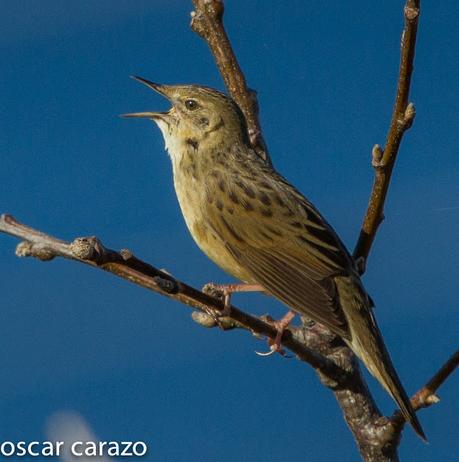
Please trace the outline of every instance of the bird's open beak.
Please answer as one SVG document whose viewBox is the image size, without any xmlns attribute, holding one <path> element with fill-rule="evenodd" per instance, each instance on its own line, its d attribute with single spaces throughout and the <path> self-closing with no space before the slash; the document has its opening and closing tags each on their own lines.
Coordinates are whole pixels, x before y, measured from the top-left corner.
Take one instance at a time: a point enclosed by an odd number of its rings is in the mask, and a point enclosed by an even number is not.
<svg viewBox="0 0 459 462">
<path fill-rule="evenodd" d="M 171 98 L 168 91 L 169 87 L 167 86 L 158 84 L 145 79 L 138 76 L 131 76 L 131 78 L 147 86 L 165 97 L 169 100 L 171 100 Z M 156 120 L 165 120 L 168 116 L 168 112 L 140 112 L 136 113 L 132 113 L 122 114 L 121 117 L 126 118 L 146 118 Z"/>
</svg>

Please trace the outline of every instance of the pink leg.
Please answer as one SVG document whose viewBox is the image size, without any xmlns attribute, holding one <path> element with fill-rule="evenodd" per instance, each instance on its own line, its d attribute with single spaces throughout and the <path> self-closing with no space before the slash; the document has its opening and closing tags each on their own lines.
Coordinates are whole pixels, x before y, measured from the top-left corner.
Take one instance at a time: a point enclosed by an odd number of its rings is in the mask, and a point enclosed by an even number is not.
<svg viewBox="0 0 459 462">
<path fill-rule="evenodd" d="M 290 324 L 296 314 L 293 310 L 289 310 L 280 320 L 271 322 L 273 326 L 277 331 L 276 336 L 274 340 L 270 340 L 270 351 L 266 353 L 262 353 L 256 352 L 259 356 L 267 356 L 277 352 L 284 354 L 283 349 L 282 351 L 281 344 L 282 336 L 285 330 Z"/>
<path fill-rule="evenodd" d="M 256 292 L 265 291 L 264 287 L 258 284 L 234 283 L 236 284 L 220 284 L 210 283 L 205 286 L 207 290 L 211 289 L 222 293 L 224 298 L 224 309 L 220 316 L 229 316 L 231 311 L 231 297 L 233 293 L 242 292 Z"/>
</svg>

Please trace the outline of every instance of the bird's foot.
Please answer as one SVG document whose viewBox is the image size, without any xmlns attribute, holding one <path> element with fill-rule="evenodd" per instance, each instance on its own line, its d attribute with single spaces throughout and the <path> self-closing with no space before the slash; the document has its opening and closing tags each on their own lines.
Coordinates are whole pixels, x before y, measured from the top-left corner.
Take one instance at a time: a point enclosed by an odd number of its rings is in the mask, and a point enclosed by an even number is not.
<svg viewBox="0 0 459 462">
<path fill-rule="evenodd" d="M 215 310 L 212 310 L 214 315 L 218 318 L 230 316 L 231 312 L 231 298 L 233 293 L 240 292 L 249 292 L 264 291 L 264 289 L 261 285 L 257 284 L 247 284 L 243 283 L 233 284 L 225 284 L 207 283 L 203 288 L 203 292 L 223 300 L 224 306 L 223 311 L 219 312 L 215 312 Z"/>
<path fill-rule="evenodd" d="M 268 356 L 273 354 L 277 352 L 283 356 L 286 356 L 285 350 L 283 350 L 281 346 L 281 342 L 283 334 L 286 329 L 290 324 L 294 317 L 296 313 L 290 310 L 279 320 L 267 320 L 276 330 L 276 335 L 274 339 L 269 339 L 268 341 L 270 348 L 268 352 L 254 352 L 260 356 Z"/>
</svg>

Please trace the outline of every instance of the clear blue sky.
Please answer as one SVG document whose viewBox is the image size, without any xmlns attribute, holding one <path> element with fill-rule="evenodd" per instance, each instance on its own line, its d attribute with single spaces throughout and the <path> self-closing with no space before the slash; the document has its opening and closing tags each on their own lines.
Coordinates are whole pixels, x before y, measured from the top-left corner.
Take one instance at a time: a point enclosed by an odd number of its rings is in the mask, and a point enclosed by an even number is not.
<svg viewBox="0 0 459 462">
<path fill-rule="evenodd" d="M 0 439 L 42 439 L 48 416 L 65 408 L 79 412 L 102 440 L 146 440 L 151 447 L 147 461 L 313 461 L 358 460 L 354 443 L 331 393 L 322 387 L 311 368 L 293 359 L 257 357 L 254 352 L 267 346 L 243 332 L 207 331 L 191 322 L 189 309 L 98 271 L 66 261 L 43 263 L 14 257 L 15 239 L 0 235 L 1 322 L 0 327 Z M 169 163 L 159 131 L 146 121 L 120 120 L 119 113 L 167 108 L 164 100 L 128 78 L 131 73 L 164 83 L 200 83 L 222 89 L 222 83 L 206 45 L 188 27 L 191 2 L 184 0 L 99 0 L 59 1 L 3 0 L 0 22 L 0 212 L 9 212 L 30 225 L 65 239 L 96 234 L 111 248 L 129 247 L 134 253 L 193 285 L 231 280 L 202 255 L 188 235 L 174 196 Z M 383 144 L 392 108 L 398 64 L 403 0 L 346 2 L 227 0 L 226 25 L 250 85 L 259 92 L 262 123 L 275 165 L 320 208 L 351 249 L 355 243 L 371 185 L 370 151 L 374 143 Z M 386 217 L 369 262 L 365 283 L 376 304 L 376 313 L 395 363 L 409 393 L 414 392 L 458 346 L 459 169 L 458 3 L 451 1 L 423 3 L 412 96 L 417 108 L 416 122 L 403 141 L 386 208 Z M 459 455 L 458 374 L 440 390 L 441 404 L 419 414 L 431 444 L 424 445 L 408 429 L 400 449 L 403 461 L 454 461 Z M 234 303 L 257 314 L 282 315 L 285 308 L 264 296 L 239 294 Z M 395 406 L 372 379 L 369 383 L 382 409 L 390 414 Z"/>
</svg>

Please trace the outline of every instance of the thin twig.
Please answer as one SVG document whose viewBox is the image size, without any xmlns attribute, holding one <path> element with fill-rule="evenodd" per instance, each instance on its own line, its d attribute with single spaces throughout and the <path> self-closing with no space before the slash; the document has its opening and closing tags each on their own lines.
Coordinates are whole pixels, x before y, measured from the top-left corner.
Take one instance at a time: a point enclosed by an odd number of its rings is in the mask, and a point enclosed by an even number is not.
<svg viewBox="0 0 459 462">
<path fill-rule="evenodd" d="M 434 394 L 459 365 L 459 350 L 457 350 L 440 369 L 428 382 L 424 387 L 415 394 L 411 401 L 414 409 L 416 410 L 427 407 L 439 401 L 439 398 Z"/>
<path fill-rule="evenodd" d="M 418 22 L 420 11 L 420 0 L 407 0 L 404 10 L 405 25 L 401 42 L 401 56 L 396 98 L 391 121 L 384 150 L 377 145 L 373 148 L 372 164 L 375 171 L 375 177 L 368 205 L 357 244 L 354 251 L 354 259 L 366 262 L 378 228 L 384 217 L 383 213 L 385 201 L 400 144 L 404 133 L 411 126 L 415 116 L 415 109 L 412 103 L 408 104 L 410 85 L 413 68 Z M 365 264 L 360 265 L 364 273 Z"/>
<path fill-rule="evenodd" d="M 429 407 L 434 404 L 438 403 L 440 400 L 436 393 L 437 391 L 446 380 L 455 370 L 459 365 L 459 350 L 457 350 L 442 366 L 426 384 L 411 398 L 411 402 L 413 409 L 417 411 L 421 409 Z M 391 419 L 394 425 L 402 427 L 406 422 L 399 411 L 395 411 Z"/>
<path fill-rule="evenodd" d="M 245 77 L 238 62 L 223 25 L 224 4 L 222 0 L 192 0 L 196 10 L 191 13 L 192 18 L 191 25 L 192 30 L 202 37 L 210 48 L 228 91 L 243 112 L 246 120 L 250 142 L 257 153 L 268 162 L 271 162 L 262 134 L 258 114 L 258 105 L 256 93 L 248 88 Z"/>
</svg>

